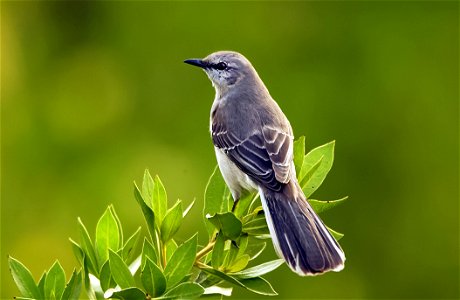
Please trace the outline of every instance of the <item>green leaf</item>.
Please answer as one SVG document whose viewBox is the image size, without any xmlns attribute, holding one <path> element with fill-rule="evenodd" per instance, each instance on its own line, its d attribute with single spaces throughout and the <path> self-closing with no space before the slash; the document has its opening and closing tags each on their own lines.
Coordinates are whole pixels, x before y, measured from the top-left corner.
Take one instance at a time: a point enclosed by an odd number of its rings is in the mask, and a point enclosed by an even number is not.
<svg viewBox="0 0 460 300">
<path fill-rule="evenodd" d="M 135 282 L 133 276 L 130 272 L 129 268 L 118 254 L 111 250 L 109 250 L 109 255 L 110 269 L 114 280 L 123 290 L 130 287 L 135 286 Z"/>
<path fill-rule="evenodd" d="M 151 238 L 152 238 L 152 241 L 156 235 L 155 228 L 155 215 L 151 207 L 148 206 L 144 200 L 142 196 L 140 191 L 135 182 L 134 183 L 134 195 L 136 200 L 140 206 L 142 210 Z"/>
<path fill-rule="evenodd" d="M 168 291 L 165 295 L 160 298 L 163 299 L 191 299 L 200 297 L 204 292 L 204 288 L 199 285 L 200 284 L 189 282 L 185 282 L 180 284 L 174 288 Z"/>
<path fill-rule="evenodd" d="M 201 270 L 207 273 L 218 277 L 221 279 L 226 281 L 230 283 L 244 288 L 255 293 L 265 295 L 277 295 L 277 294 L 272 287 L 266 280 L 261 277 L 257 277 L 248 279 L 239 280 L 235 278 L 224 273 L 209 267 L 200 267 Z"/>
<path fill-rule="evenodd" d="M 262 276 L 274 270 L 280 266 L 284 263 L 284 259 L 276 259 L 247 269 L 231 274 L 233 276 L 241 279 L 245 279 L 250 278 Z"/>
<path fill-rule="evenodd" d="M 227 268 L 227 271 L 230 272 L 237 272 L 244 269 L 248 264 L 250 260 L 250 256 L 247 254 L 245 254 L 241 256 L 236 258 L 229 268 Z"/>
<path fill-rule="evenodd" d="M 249 241 L 249 236 L 247 235 L 242 235 L 239 240 L 238 248 L 238 257 L 243 256 L 241 255 L 245 254 Z"/>
<path fill-rule="evenodd" d="M 111 275 L 110 265 L 110 261 L 109 260 L 105 262 L 101 269 L 100 275 L 99 278 L 101 287 L 103 291 L 107 291 L 109 288 L 114 287 L 115 283 Z"/>
<path fill-rule="evenodd" d="M 321 159 L 321 163 L 317 169 L 305 183 L 302 179 L 302 183 L 301 186 L 307 198 L 307 200 L 322 183 L 332 167 L 333 162 L 334 158 L 334 151 L 335 141 L 331 142 L 316 148 L 312 150 L 305 156 L 304 160 L 304 164 L 303 168 L 309 169 L 316 163 Z"/>
<path fill-rule="evenodd" d="M 85 257 L 83 267 L 84 272 L 83 273 L 83 279 L 87 298 L 91 300 L 100 299 L 99 294 L 97 296 L 96 293 L 93 289 L 90 282 L 89 272 L 88 265 L 88 259 L 89 258 Z"/>
<path fill-rule="evenodd" d="M 80 246 L 80 245 L 70 238 L 69 239 L 69 240 L 71 244 L 73 252 L 77 260 L 80 264 L 82 267 L 84 264 L 84 260 L 85 256 L 84 252 Z"/>
<path fill-rule="evenodd" d="M 41 295 L 41 298 L 45 299 L 45 287 L 44 287 L 47 274 L 46 270 L 42 275 L 37 285 Z"/>
<path fill-rule="evenodd" d="M 222 213 L 229 212 L 233 204 L 233 200 L 231 196 L 230 192 L 222 176 L 218 167 L 216 166 L 207 184 L 205 192 L 204 200 L 204 204 L 203 215 L 205 218 L 205 222 L 208 232 L 210 236 L 214 233 L 214 227 L 207 221 L 206 216 L 209 215 L 213 215 L 217 213 Z"/>
<path fill-rule="evenodd" d="M 160 296 L 165 292 L 166 288 L 166 279 L 160 269 L 151 259 L 147 257 L 145 266 L 141 273 L 141 279 L 143 286 L 149 295 L 156 297 Z"/>
<path fill-rule="evenodd" d="M 254 277 L 256 278 L 252 278 L 241 280 L 240 281 L 245 287 L 246 288 L 251 291 L 258 294 L 270 296 L 274 296 L 278 295 L 271 285 L 268 281 L 261 277 Z"/>
<path fill-rule="evenodd" d="M 243 227 L 242 231 L 247 233 L 250 235 L 258 235 L 265 234 L 269 233 L 268 227 L 263 213 L 252 220 L 249 221 L 244 224 Z"/>
<path fill-rule="evenodd" d="M 342 237 L 343 239 L 344 234 L 343 234 L 332 229 L 327 226 L 326 227 L 328 230 L 336 240 L 337 241 L 341 239 Z"/>
<path fill-rule="evenodd" d="M 308 201 L 312 207 L 315 212 L 319 214 L 324 212 L 335 207 L 336 206 L 342 204 L 348 197 L 349 196 L 336 200 L 328 201 L 322 201 L 310 199 L 308 199 Z"/>
<path fill-rule="evenodd" d="M 119 229 L 120 245 L 122 245 L 124 240 L 123 239 L 123 234 L 122 225 L 120 220 L 117 214 L 113 205 L 112 204 L 107 207 L 109 208 L 117 223 L 117 228 Z"/>
<path fill-rule="evenodd" d="M 249 207 L 253 200 L 255 196 L 253 193 L 250 193 L 240 198 L 236 204 L 234 212 L 235 215 L 241 219 L 241 217 L 245 216 L 247 214 Z"/>
<path fill-rule="evenodd" d="M 225 213 L 217 213 L 211 216 L 207 214 L 207 219 L 219 230 L 221 230 L 224 236 L 230 239 L 236 239 L 240 236 L 242 229 L 242 224 L 240 220 L 231 212 Z"/>
<path fill-rule="evenodd" d="M 195 202 L 195 198 L 188 207 L 187 205 L 187 207 L 183 212 L 183 218 L 185 218 L 185 217 L 191 209 L 193 206 Z"/>
<path fill-rule="evenodd" d="M 10 271 L 15 282 L 19 290 L 23 297 L 40 299 L 41 295 L 40 292 L 30 272 L 22 263 L 10 256 L 8 260 L 9 264 Z"/>
<path fill-rule="evenodd" d="M 316 162 L 312 163 L 312 165 L 307 169 L 305 166 L 303 170 L 306 170 L 306 172 L 300 181 L 300 178 L 299 180 L 299 185 L 303 188 L 309 181 L 312 177 L 313 175 L 321 165 L 323 160 L 323 156 L 321 156 Z M 306 164 L 303 165 L 306 166 Z"/>
<path fill-rule="evenodd" d="M 139 240 L 141 229 L 141 227 L 139 227 L 132 236 L 128 238 L 128 239 L 123 247 L 122 252 L 122 256 L 125 262 L 126 261 L 130 261 L 133 255 L 135 249 Z"/>
<path fill-rule="evenodd" d="M 65 288 L 66 283 L 65 278 L 65 273 L 60 263 L 56 260 L 52 266 L 47 273 L 44 286 L 45 298 L 48 299 L 54 298 L 56 299 L 60 299 L 62 295 Z"/>
<path fill-rule="evenodd" d="M 153 210 L 153 205 L 154 181 L 151 175 L 150 174 L 148 169 L 146 169 L 144 173 L 144 175 L 142 185 L 142 196 L 146 204 Z"/>
<path fill-rule="evenodd" d="M 238 254 L 238 249 L 234 241 L 229 240 L 229 241 L 226 242 L 226 249 L 224 252 L 224 259 L 223 266 L 225 271 L 227 271 L 229 266 L 231 266 L 236 258 Z"/>
<path fill-rule="evenodd" d="M 169 261 L 172 256 L 177 249 L 178 247 L 177 243 L 172 239 L 166 243 L 166 261 Z"/>
<path fill-rule="evenodd" d="M 167 210 L 167 196 L 166 191 L 163 185 L 163 184 L 158 176 L 155 176 L 154 182 L 153 197 L 152 202 L 153 210 L 155 214 L 158 228 L 160 228 L 162 222 Z"/>
<path fill-rule="evenodd" d="M 305 153 L 305 136 L 301 136 L 295 141 L 294 142 L 293 146 L 294 158 L 294 162 L 296 173 L 296 174 L 300 174 L 303 165 Z"/>
<path fill-rule="evenodd" d="M 78 300 L 80 296 L 82 285 L 82 276 L 81 272 L 76 272 L 78 271 L 74 270 L 70 279 L 66 286 L 61 299 L 64 300 Z"/>
<path fill-rule="evenodd" d="M 108 297 L 113 298 L 125 300 L 143 300 L 147 299 L 145 293 L 141 290 L 137 288 L 133 287 L 129 288 L 123 289 L 122 290 L 115 292 L 110 296 Z"/>
<path fill-rule="evenodd" d="M 179 199 L 174 206 L 170 209 L 167 212 L 161 225 L 161 240 L 165 243 L 171 239 L 178 230 L 182 222 L 182 203 Z"/>
<path fill-rule="evenodd" d="M 217 269 L 221 266 L 223 262 L 224 254 L 225 238 L 221 232 L 218 233 L 212 252 L 212 256 L 211 261 L 213 268 Z"/>
<path fill-rule="evenodd" d="M 89 271 L 96 275 L 98 275 L 99 271 L 98 266 L 96 255 L 91 239 L 87 230 L 80 218 L 78 218 L 79 229 L 81 242 L 81 247 L 85 254 L 85 257 L 87 257 L 89 263 L 88 267 Z"/>
<path fill-rule="evenodd" d="M 151 243 L 146 239 L 148 238 L 144 238 L 144 240 L 142 250 L 142 257 L 141 262 L 142 260 L 141 269 L 143 269 L 145 265 L 145 264 L 147 261 L 147 257 L 148 257 L 154 262 L 158 262 L 158 256 L 155 249 Z"/>
<path fill-rule="evenodd" d="M 108 253 L 109 249 L 115 251 L 119 250 L 120 242 L 119 230 L 117 222 L 110 209 L 111 208 L 107 208 L 103 215 L 99 220 L 96 227 L 96 235 L 95 246 L 99 264 L 102 266 L 108 258 Z"/>
<path fill-rule="evenodd" d="M 254 239 L 255 238 L 250 238 L 246 251 L 245 250 L 246 254 L 250 255 L 251 259 L 252 260 L 256 258 L 263 252 L 266 247 L 266 242 L 259 242 Z"/>
<path fill-rule="evenodd" d="M 174 286 L 182 280 L 190 271 L 192 267 L 195 260 L 196 251 L 197 245 L 197 233 L 193 237 L 186 241 L 181 245 L 176 250 L 167 264 L 164 271 L 165 276 L 167 279 L 167 285 L 169 289 Z"/>
</svg>

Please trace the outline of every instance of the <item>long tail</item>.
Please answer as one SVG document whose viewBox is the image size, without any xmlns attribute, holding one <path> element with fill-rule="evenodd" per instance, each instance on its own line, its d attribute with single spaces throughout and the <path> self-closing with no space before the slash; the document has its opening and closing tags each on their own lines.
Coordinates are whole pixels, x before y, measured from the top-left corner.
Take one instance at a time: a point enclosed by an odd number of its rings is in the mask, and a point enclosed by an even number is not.
<svg viewBox="0 0 460 300">
<path fill-rule="evenodd" d="M 285 260 L 292 270 L 302 276 L 323 274 L 328 271 L 341 271 L 344 267 L 345 256 L 340 246 L 326 228 L 321 220 L 311 207 L 300 188 L 297 184 L 292 184 L 288 190 L 281 193 L 277 193 L 266 189 L 260 189 L 261 198 L 267 222 L 275 249 L 278 255 Z"/>
</svg>

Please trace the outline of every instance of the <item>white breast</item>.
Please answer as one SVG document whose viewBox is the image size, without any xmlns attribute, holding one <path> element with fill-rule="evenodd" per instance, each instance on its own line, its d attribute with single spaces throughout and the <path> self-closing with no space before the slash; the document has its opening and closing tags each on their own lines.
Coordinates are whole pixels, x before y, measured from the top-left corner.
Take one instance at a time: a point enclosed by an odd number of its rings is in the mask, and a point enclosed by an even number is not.
<svg viewBox="0 0 460 300">
<path fill-rule="evenodd" d="M 221 149 L 215 147 L 215 151 L 218 164 L 223 177 L 232 194 L 234 200 L 238 200 L 244 190 L 249 191 L 256 191 L 258 187 L 256 183 L 248 176 L 237 167 L 227 156 Z"/>
</svg>

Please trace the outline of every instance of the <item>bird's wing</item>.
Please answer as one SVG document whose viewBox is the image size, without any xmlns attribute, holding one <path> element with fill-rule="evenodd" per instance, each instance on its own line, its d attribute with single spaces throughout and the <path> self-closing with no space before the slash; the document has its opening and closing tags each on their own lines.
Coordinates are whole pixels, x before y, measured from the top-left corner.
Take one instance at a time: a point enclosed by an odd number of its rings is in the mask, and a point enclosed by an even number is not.
<svg viewBox="0 0 460 300">
<path fill-rule="evenodd" d="M 273 127 L 267 126 L 262 127 L 262 132 L 264 139 L 265 143 L 265 147 L 269 155 L 275 175 L 277 180 L 283 183 L 288 183 L 290 179 L 290 174 L 292 165 L 293 157 L 293 137 L 291 133 L 287 133 L 279 129 Z"/>
<path fill-rule="evenodd" d="M 227 155 L 240 169 L 254 180 L 265 187 L 275 191 L 280 191 L 284 185 L 289 181 L 290 168 L 292 159 L 292 136 L 270 127 L 263 127 L 262 132 L 258 131 L 251 134 L 244 138 L 240 138 L 235 134 L 223 127 L 222 124 L 213 123 L 212 128 L 212 139 L 215 146 L 223 150 Z"/>
</svg>

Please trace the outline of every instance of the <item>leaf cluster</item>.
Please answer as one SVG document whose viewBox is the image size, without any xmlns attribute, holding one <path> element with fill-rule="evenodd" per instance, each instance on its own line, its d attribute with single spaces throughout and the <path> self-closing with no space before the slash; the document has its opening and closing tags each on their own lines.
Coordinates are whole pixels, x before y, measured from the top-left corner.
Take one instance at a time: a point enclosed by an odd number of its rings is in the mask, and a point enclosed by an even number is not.
<svg viewBox="0 0 460 300">
<path fill-rule="evenodd" d="M 263 276 L 277 268 L 285 262 L 280 258 L 254 266 L 252 261 L 263 252 L 270 236 L 264 213 L 257 194 L 247 194 L 235 203 L 217 167 L 210 178 L 205 190 L 203 216 L 208 235 L 207 245 L 199 246 L 197 234 L 180 244 L 175 237 L 194 201 L 184 209 L 182 200 L 178 200 L 169 208 L 166 190 L 158 176 L 152 177 L 146 169 L 141 187 L 134 183 L 134 197 L 141 209 L 146 223 L 147 232 L 142 236 L 140 227 L 128 237 L 124 237 L 122 226 L 113 206 L 108 207 L 98 221 L 93 240 L 82 220 L 78 219 L 79 243 L 70 238 L 71 246 L 81 267 L 80 271 L 75 271 L 66 285 L 64 271 L 58 261 L 36 283 L 27 268 L 13 257 L 9 258 L 10 270 L 23 298 L 17 299 L 78 299 L 83 288 L 88 299 L 189 299 L 207 295 L 230 296 L 234 287 L 239 287 L 258 294 L 269 295 L 277 294 L 270 283 Z M 302 137 L 294 143 L 294 162 L 299 183 L 308 199 L 318 188 L 333 165 L 334 142 L 315 148 L 305 155 L 305 141 Z M 321 213 L 343 202 L 346 198 L 332 201 L 308 200 L 316 212 Z M 329 228 L 336 239 L 340 239 L 343 235 Z"/>
</svg>

